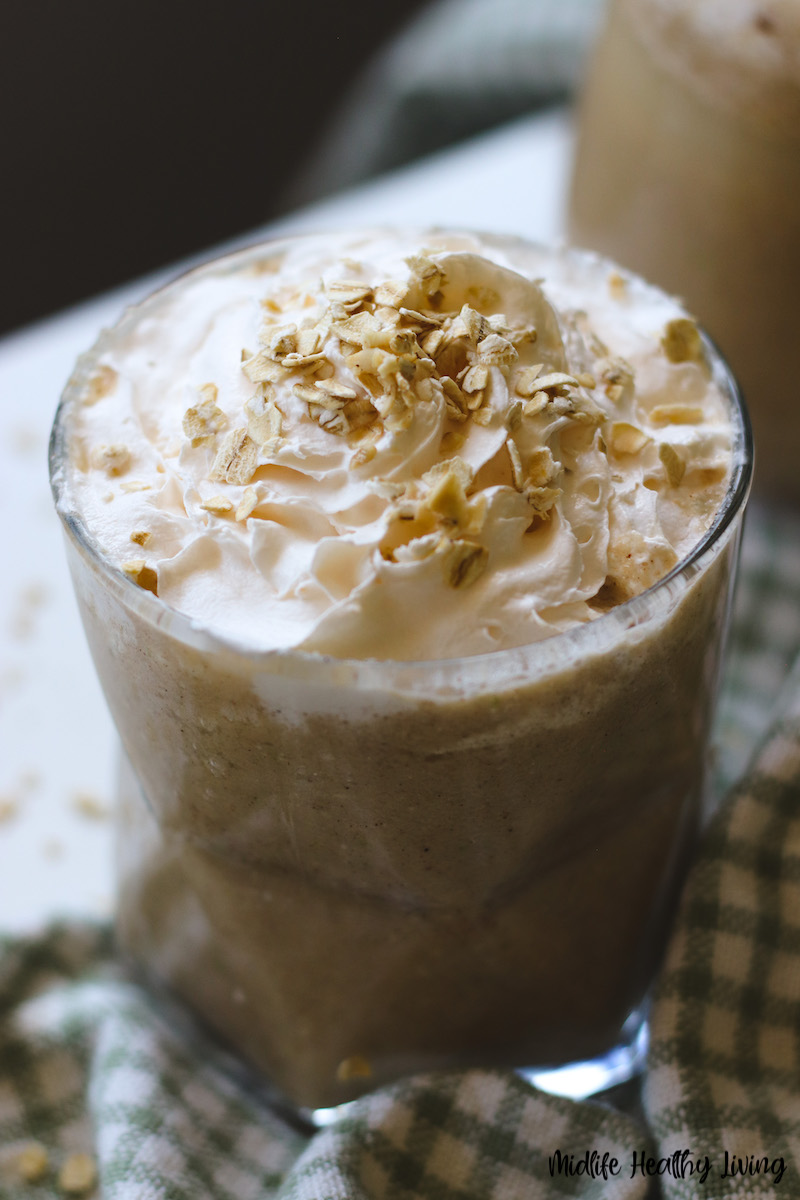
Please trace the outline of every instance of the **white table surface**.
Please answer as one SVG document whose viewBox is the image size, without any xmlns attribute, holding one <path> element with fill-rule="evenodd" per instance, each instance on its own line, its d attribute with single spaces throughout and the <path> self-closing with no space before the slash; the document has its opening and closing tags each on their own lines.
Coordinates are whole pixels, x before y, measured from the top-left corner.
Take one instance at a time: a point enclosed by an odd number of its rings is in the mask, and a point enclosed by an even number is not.
<svg viewBox="0 0 800 1200">
<path fill-rule="evenodd" d="M 0 933 L 26 930 L 56 916 L 102 916 L 110 914 L 113 894 L 111 808 L 115 760 L 115 734 L 87 650 L 66 567 L 59 523 L 52 509 L 46 463 L 47 440 L 58 397 L 77 355 L 92 344 L 99 329 L 115 320 L 123 307 L 178 271 L 175 266 L 87 302 L 0 341 L 0 471 L 3 519 L 0 545 L 3 585 L 0 589 Z M 561 236 L 572 137 L 568 113 L 562 111 L 520 121 L 314 206 L 213 250 L 213 254 L 278 232 L 386 223 L 462 226 L 552 240 Z"/>
</svg>

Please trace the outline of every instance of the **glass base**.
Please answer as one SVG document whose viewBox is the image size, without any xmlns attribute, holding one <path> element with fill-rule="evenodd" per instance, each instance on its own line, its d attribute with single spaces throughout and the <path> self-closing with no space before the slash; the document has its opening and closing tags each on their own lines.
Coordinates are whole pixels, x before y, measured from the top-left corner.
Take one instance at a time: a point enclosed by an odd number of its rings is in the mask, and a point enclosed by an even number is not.
<svg viewBox="0 0 800 1200">
<path fill-rule="evenodd" d="M 551 1094 L 577 1100 L 583 1100 L 629 1081 L 639 1075 L 644 1068 L 649 1038 L 648 1024 L 644 1014 L 638 1010 L 628 1018 L 622 1031 L 622 1039 L 617 1046 L 596 1058 L 549 1068 L 521 1068 L 516 1073 L 535 1087 Z"/>
<path fill-rule="evenodd" d="M 127 965 L 130 977 L 144 987 L 157 1004 L 170 1027 L 191 1045 L 200 1059 L 233 1079 L 298 1131 L 309 1134 L 333 1124 L 349 1115 L 360 1102 L 356 1099 L 334 1106 L 313 1109 L 296 1105 L 285 1097 L 261 1074 L 230 1050 L 190 1009 L 161 983 L 128 960 Z M 616 1046 L 593 1059 L 547 1067 L 517 1068 L 515 1073 L 534 1087 L 551 1094 L 577 1100 L 587 1099 L 635 1079 L 643 1071 L 648 1045 L 647 1011 L 644 1006 L 630 1013 L 620 1032 L 620 1040 Z"/>
<path fill-rule="evenodd" d="M 518 1068 L 515 1073 L 533 1086 L 550 1094 L 577 1100 L 584 1100 L 630 1081 L 642 1073 L 646 1059 L 649 1037 L 649 1031 L 645 1012 L 637 1009 L 629 1016 L 622 1029 L 620 1042 L 610 1050 L 592 1059 L 546 1068 Z M 347 1116 L 358 1102 L 350 1101 L 337 1106 L 326 1108 L 300 1110 L 300 1118 L 314 1129 L 324 1128 Z"/>
</svg>

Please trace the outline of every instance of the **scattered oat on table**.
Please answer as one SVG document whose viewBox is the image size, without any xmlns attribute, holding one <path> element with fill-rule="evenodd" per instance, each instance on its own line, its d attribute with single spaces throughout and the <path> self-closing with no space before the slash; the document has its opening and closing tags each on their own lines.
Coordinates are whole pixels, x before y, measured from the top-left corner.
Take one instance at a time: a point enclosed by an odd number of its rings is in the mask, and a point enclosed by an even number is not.
<svg viewBox="0 0 800 1200">
<path fill-rule="evenodd" d="M 0 795 L 0 824 L 10 821 L 18 815 L 19 809 L 19 802 L 16 797 L 9 795 Z"/>
<path fill-rule="evenodd" d="M 101 799 L 91 792 L 81 790 L 74 793 L 71 798 L 72 806 L 76 812 L 87 819 L 96 820 L 105 820 L 109 815 L 109 808 Z"/>
<path fill-rule="evenodd" d="M 68 1195 L 82 1195 L 93 1187 L 97 1178 L 97 1173 L 94 1159 L 87 1153 L 80 1152 L 69 1155 L 60 1169 L 58 1179 L 59 1188 Z"/>
<path fill-rule="evenodd" d="M 23 1147 L 16 1158 L 16 1169 L 21 1179 L 29 1183 L 40 1182 L 50 1169 L 50 1163 L 48 1151 L 41 1143 L 32 1141 Z"/>
</svg>

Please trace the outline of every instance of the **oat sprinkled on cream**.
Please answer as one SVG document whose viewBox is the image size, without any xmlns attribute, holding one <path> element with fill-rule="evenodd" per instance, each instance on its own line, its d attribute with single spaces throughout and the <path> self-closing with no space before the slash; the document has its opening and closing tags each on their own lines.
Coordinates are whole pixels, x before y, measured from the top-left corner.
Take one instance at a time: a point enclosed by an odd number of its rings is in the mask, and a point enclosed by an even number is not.
<svg viewBox="0 0 800 1200">
<path fill-rule="evenodd" d="M 165 292 L 154 314 L 109 345 L 74 420 L 72 486 L 92 538 L 128 576 L 201 624 L 252 648 L 298 648 L 345 657 L 413 659 L 458 657 L 532 642 L 599 615 L 610 593 L 623 600 L 649 587 L 687 555 L 709 526 L 726 490 L 732 439 L 724 405 L 710 375 L 696 326 L 671 299 L 596 262 L 588 271 L 564 254 L 527 249 L 510 260 L 506 249 L 474 235 L 425 233 L 301 239 L 268 260 L 189 277 L 180 289 Z"/>
</svg>

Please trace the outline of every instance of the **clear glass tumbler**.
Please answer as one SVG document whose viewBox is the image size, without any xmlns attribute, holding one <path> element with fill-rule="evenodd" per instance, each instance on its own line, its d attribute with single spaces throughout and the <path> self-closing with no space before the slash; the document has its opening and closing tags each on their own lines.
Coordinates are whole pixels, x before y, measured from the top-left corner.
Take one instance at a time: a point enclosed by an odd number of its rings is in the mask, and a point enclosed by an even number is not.
<svg viewBox="0 0 800 1200">
<path fill-rule="evenodd" d="M 475 1065 L 547 1067 L 606 1056 L 627 1035 L 656 969 L 699 819 L 740 533 L 752 462 L 748 421 L 732 378 L 709 344 L 709 362 L 730 408 L 735 444 L 729 491 L 709 531 L 692 554 L 657 585 L 592 622 L 533 645 L 461 659 L 410 663 L 341 660 L 295 651 L 249 653 L 179 614 L 107 562 L 84 525 L 70 486 L 70 438 L 74 405 L 90 382 L 113 329 L 79 362 L 58 410 L 51 446 L 52 481 L 87 639 L 126 754 L 118 819 L 119 872 L 118 937 L 123 952 L 153 984 L 180 998 L 219 1039 L 301 1111 L 333 1106 L 412 1071 Z M 158 316 L 158 294 L 123 317 L 121 330 Z"/>
<path fill-rule="evenodd" d="M 782 0 L 736 5 L 724 0 L 613 0 L 590 67 L 581 103 L 569 215 L 570 240 L 608 255 L 683 299 L 715 339 L 734 370 L 750 406 L 758 451 L 757 492 L 800 504 L 800 410 L 796 402 L 796 381 L 800 372 L 800 341 L 795 328 L 800 262 L 800 5 Z"/>
</svg>

